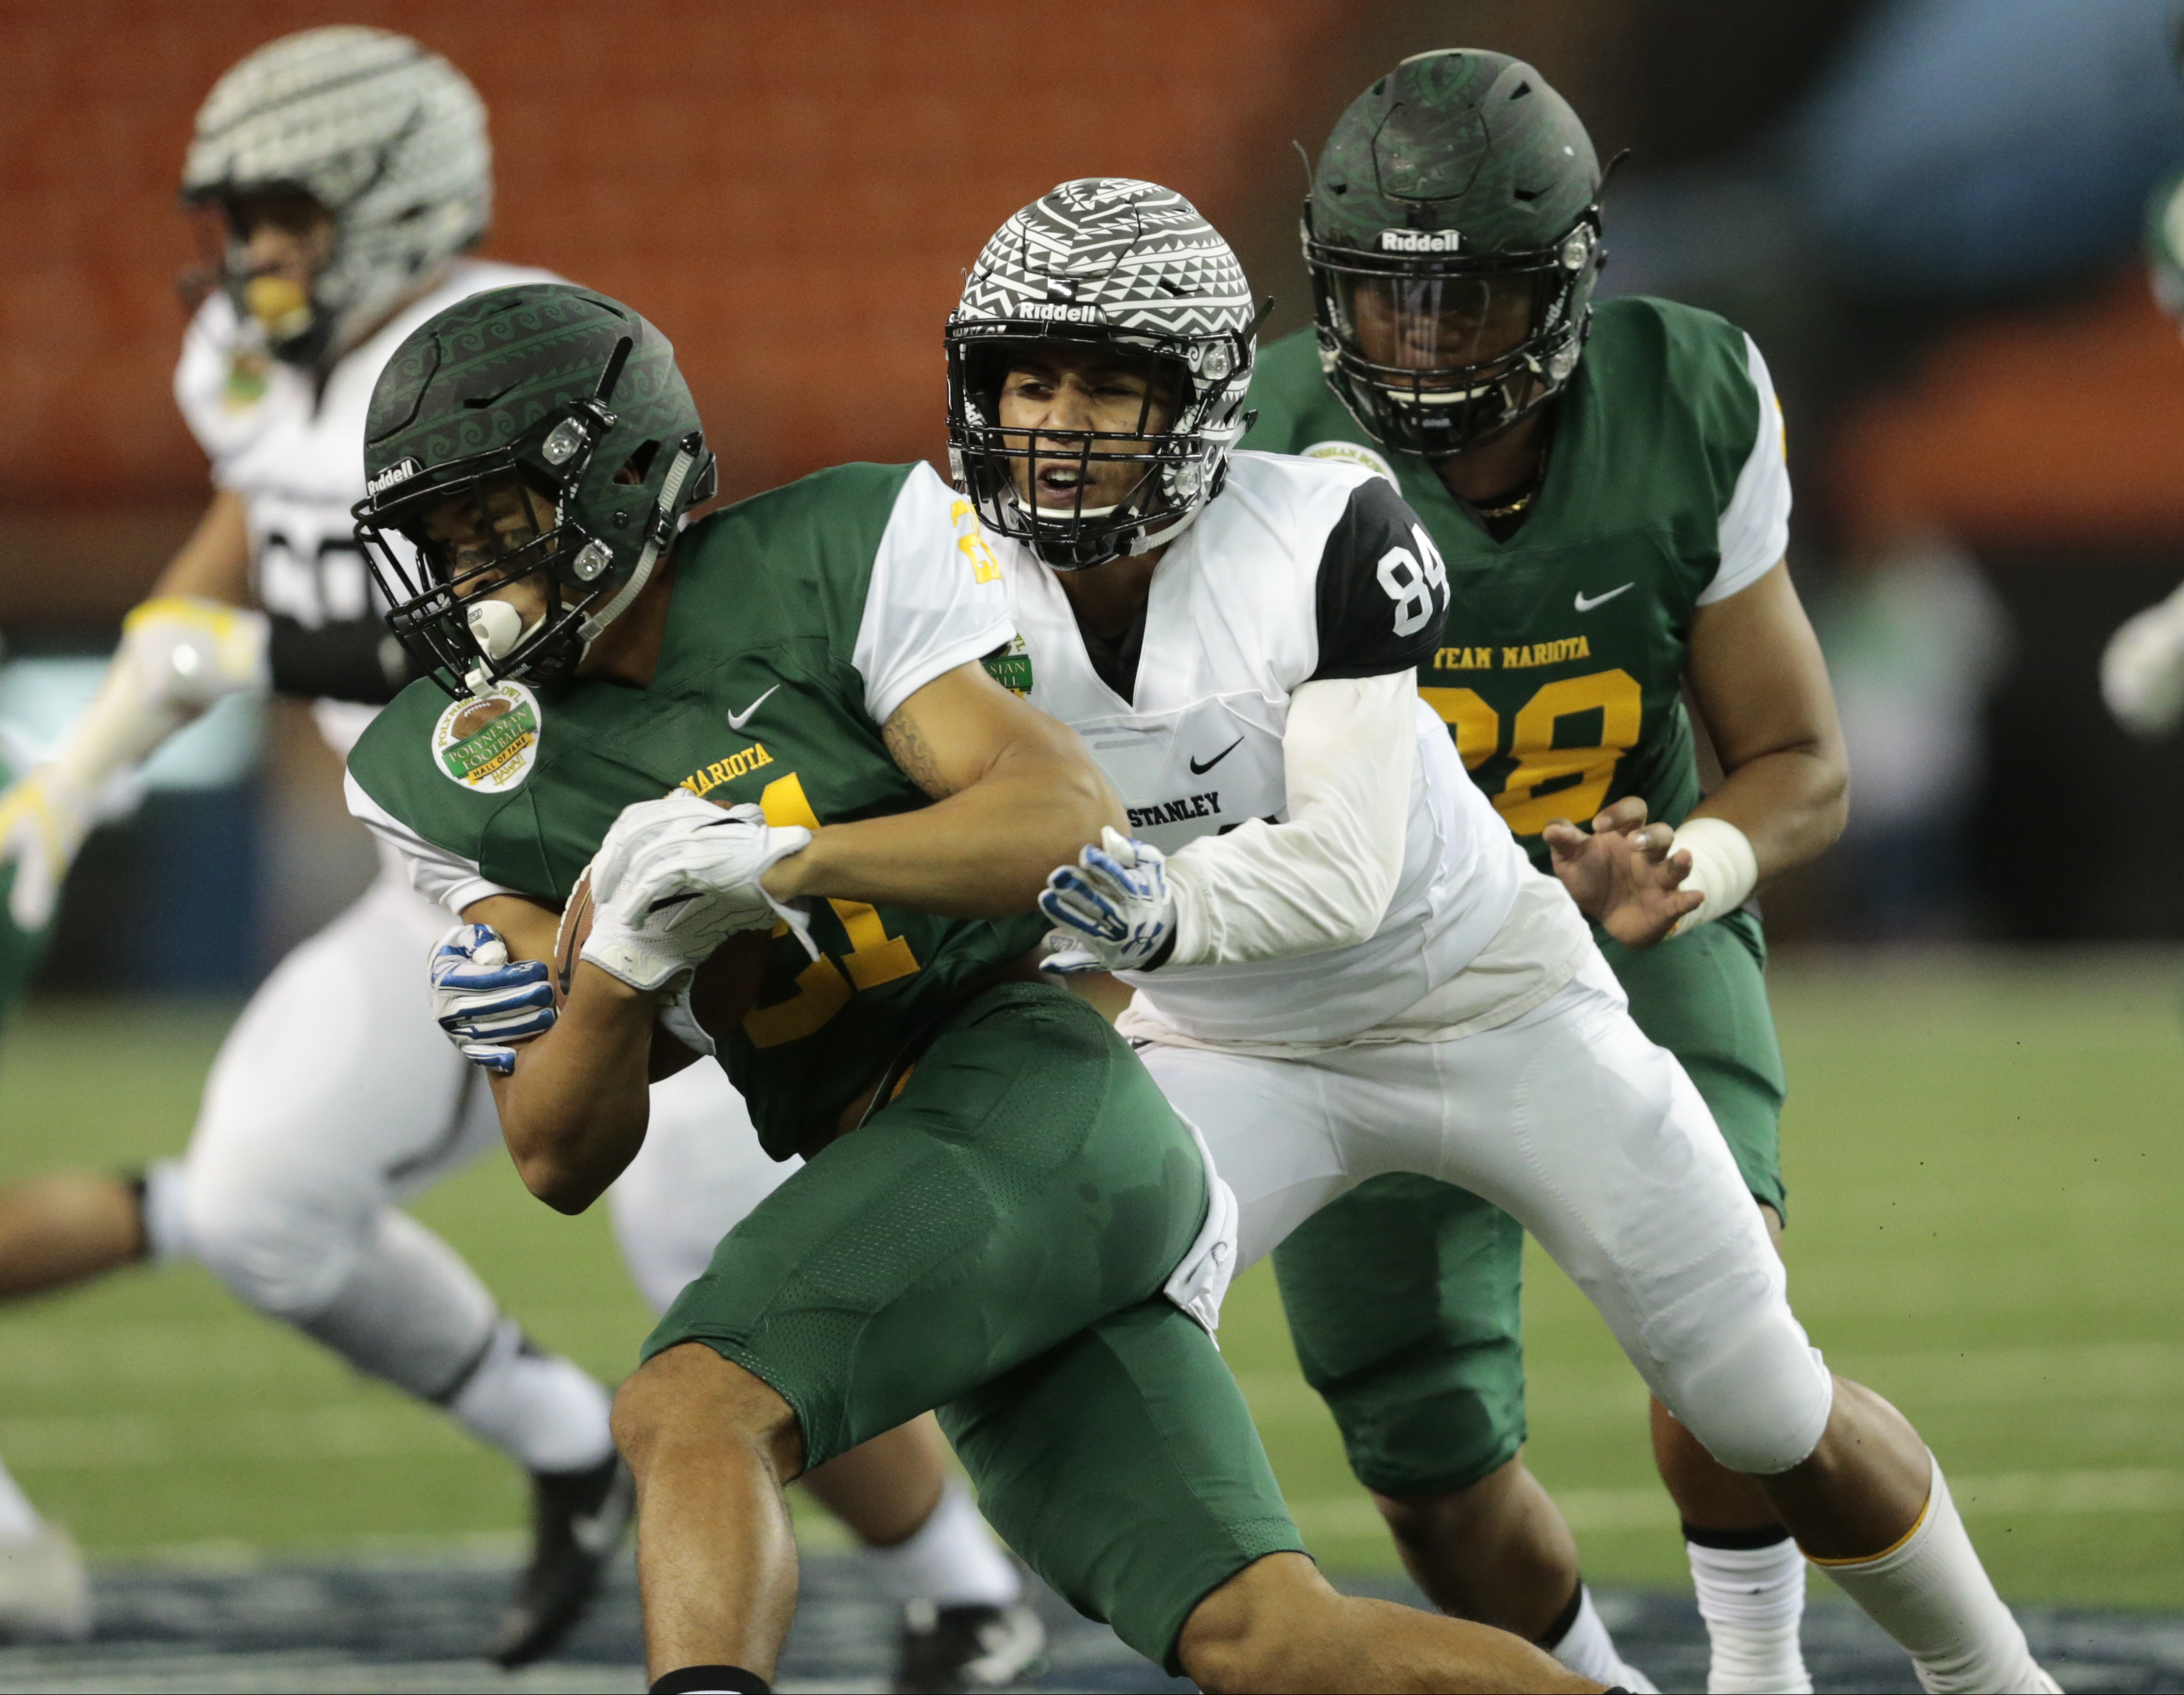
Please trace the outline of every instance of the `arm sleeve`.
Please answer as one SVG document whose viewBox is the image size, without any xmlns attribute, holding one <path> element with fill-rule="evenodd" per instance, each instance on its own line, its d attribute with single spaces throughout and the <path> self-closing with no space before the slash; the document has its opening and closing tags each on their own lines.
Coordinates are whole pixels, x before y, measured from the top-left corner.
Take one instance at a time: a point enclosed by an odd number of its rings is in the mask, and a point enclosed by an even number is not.
<svg viewBox="0 0 2184 1695">
<path fill-rule="evenodd" d="M 959 499 L 928 466 L 914 468 L 898 495 L 872 566 L 851 661 L 866 684 L 866 710 L 872 723 L 883 725 L 897 708 L 926 683 L 1008 644 L 1016 635 L 1000 564 L 981 531 L 969 503 Z"/>
<path fill-rule="evenodd" d="M 1747 335 L 1746 343 L 1748 372 L 1759 402 L 1756 437 L 1719 524 L 1719 566 L 1711 583 L 1698 597 L 1698 605 L 1710 605 L 1733 596 L 1758 581 L 1786 557 L 1791 498 L 1786 455 L 1786 434 L 1781 412 L 1765 362 L 1756 345 Z"/>
<path fill-rule="evenodd" d="M 272 686 L 282 694 L 305 699 L 331 699 L 382 705 L 392 700 L 412 678 L 408 656 L 383 621 L 376 617 L 332 622 L 314 628 L 278 612 L 270 614 L 268 653 Z"/>
<path fill-rule="evenodd" d="M 1308 682 L 1293 695 L 1283 743 L 1290 820 L 1276 825 L 1254 819 L 1223 835 L 1199 839 L 1167 861 L 1178 926 L 1170 964 L 1196 965 L 1270 960 L 1355 945 L 1377 932 L 1400 880 L 1417 750 L 1417 701 L 1414 676 L 1409 671 L 1373 677 Z"/>
<path fill-rule="evenodd" d="M 484 878 L 477 864 L 424 839 L 380 806 L 363 788 L 353 772 L 345 773 L 345 796 L 349 811 L 370 830 L 376 840 L 398 858 L 415 891 L 459 917 L 465 906 L 492 895 L 519 893 Z"/>
<path fill-rule="evenodd" d="M 1311 680 L 1365 677 L 1415 668 L 1430 659 L 1440 641 L 1449 604 L 1448 582 L 1443 561 L 1421 521 L 1385 479 L 1368 474 L 1353 488 L 1342 514 L 1328 534 L 1318 570 L 1316 591 L 1319 661 Z"/>
</svg>

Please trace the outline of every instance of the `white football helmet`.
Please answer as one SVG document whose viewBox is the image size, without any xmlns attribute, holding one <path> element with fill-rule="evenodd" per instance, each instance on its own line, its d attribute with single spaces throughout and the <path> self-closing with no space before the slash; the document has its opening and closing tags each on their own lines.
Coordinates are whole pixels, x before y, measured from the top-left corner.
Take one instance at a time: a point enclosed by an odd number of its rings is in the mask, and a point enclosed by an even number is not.
<svg viewBox="0 0 2184 1695">
<path fill-rule="evenodd" d="M 448 62 L 407 37 L 370 27 L 344 25 L 311 29 L 279 38 L 248 56 L 221 76 L 199 111 L 182 178 L 186 202 L 223 206 L 241 194 L 280 188 L 305 191 L 334 215 L 337 232 L 332 256 L 313 285 L 307 316 L 269 329 L 270 350 L 281 358 L 307 365 L 350 345 L 425 275 L 476 243 L 491 218 L 491 155 L 483 106 L 471 84 Z M 247 278 L 231 222 L 223 277 L 242 311 Z"/>
</svg>

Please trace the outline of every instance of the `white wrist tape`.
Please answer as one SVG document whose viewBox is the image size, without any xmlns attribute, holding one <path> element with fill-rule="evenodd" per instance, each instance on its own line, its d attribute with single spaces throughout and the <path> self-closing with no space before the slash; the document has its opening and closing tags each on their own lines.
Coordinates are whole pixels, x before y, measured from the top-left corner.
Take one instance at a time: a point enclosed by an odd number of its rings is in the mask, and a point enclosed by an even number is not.
<svg viewBox="0 0 2184 1695">
<path fill-rule="evenodd" d="M 1747 837 L 1735 825 L 1714 816 L 1692 818 L 1676 829 L 1671 852 L 1688 851 L 1692 866 L 1681 887 L 1703 895 L 1702 905 L 1678 922 L 1670 934 L 1678 935 L 1736 909 L 1750 896 L 1758 877 L 1756 855 Z"/>
</svg>

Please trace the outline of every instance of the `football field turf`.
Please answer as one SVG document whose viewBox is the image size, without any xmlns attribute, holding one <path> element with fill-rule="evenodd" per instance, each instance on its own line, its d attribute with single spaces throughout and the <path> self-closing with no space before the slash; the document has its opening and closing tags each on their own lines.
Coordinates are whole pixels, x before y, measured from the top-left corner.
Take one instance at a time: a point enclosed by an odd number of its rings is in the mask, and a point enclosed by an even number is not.
<svg viewBox="0 0 2184 1695">
<path fill-rule="evenodd" d="M 2017 1599 L 2174 1608 L 2184 1593 L 2184 1259 L 2172 1215 L 2184 1185 L 2184 1034 L 2177 968 L 2165 955 L 1936 956 L 1889 963 L 1808 958 L 1779 964 L 1772 979 L 1793 1086 L 1786 1129 L 1792 1296 L 1830 1363 L 1897 1400 L 1935 1445 L 2003 1592 Z M 0 1313 L 0 1452 L 37 1502 L 108 1558 L 169 1550 L 506 1541 L 525 1505 L 514 1471 L 444 1422 L 231 1303 L 202 1270 L 124 1273 L 101 1286 Z M 179 1150 L 227 1008 L 54 1001 L 31 1009 L 0 1043 L 0 1179 L 68 1164 L 119 1164 Z M 1596 1583 L 1687 1584 L 1672 1511 L 1650 1474 L 1642 1391 L 1596 1319 L 1550 1264 L 1535 1258 L 1529 1286 L 1534 1467 L 1564 1504 Z M 530 1201 L 498 1158 L 430 1195 L 416 1210 L 460 1247 L 535 1335 L 610 1378 L 626 1370 L 649 1319 L 617 1263 L 604 1214 L 570 1222 Z M 1394 1564 L 1368 1500 L 1350 1484 L 1329 1421 L 1298 1378 L 1263 1267 L 1232 1295 L 1223 1335 L 1308 1541 L 1330 1565 L 1365 1571 Z"/>
</svg>

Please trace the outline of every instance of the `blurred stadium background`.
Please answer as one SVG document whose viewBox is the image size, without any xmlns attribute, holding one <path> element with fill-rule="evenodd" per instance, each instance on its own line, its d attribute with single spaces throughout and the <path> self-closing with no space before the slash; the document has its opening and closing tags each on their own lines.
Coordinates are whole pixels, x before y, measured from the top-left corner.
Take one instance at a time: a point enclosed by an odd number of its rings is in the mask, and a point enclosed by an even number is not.
<svg viewBox="0 0 2184 1695">
<path fill-rule="evenodd" d="M 940 323 L 976 246 L 1006 212 L 1066 176 L 1145 175 L 1185 191 L 1233 237 L 1284 334 L 1309 320 L 1294 224 L 1309 153 L 1356 89 L 1407 53 L 1462 42 L 1526 56 L 1573 99 L 1607 154 L 1630 148 L 1607 196 L 1608 291 L 1661 293 L 1726 312 L 1760 338 L 1783 392 L 1799 501 L 1791 558 L 1828 647 L 1854 754 L 1852 831 L 1818 868 L 1767 892 L 1779 1017 L 1788 1055 L 1791 1272 L 1803 1316 L 1834 1361 L 1899 1398 L 1943 1451 L 2003 1592 L 2022 1601 L 2174 1609 L 2184 1601 L 2184 1264 L 2170 1219 L 2179 1186 L 2184 753 L 2129 742 L 2100 707 L 2095 663 L 2108 632 L 2184 577 L 2184 345 L 2148 293 L 2139 237 L 2148 193 L 2184 157 L 2174 0 L 1128 0 L 1067 15 L 971 0 L 580 7 L 294 0 L 0 7 L 0 726 L 32 744 L 55 729 L 206 495 L 205 470 L 168 395 L 182 320 L 173 282 L 198 257 L 174 190 L 192 111 L 222 69 L 272 36 L 319 22 L 367 21 L 415 35 L 460 64 L 488 102 L 498 159 L 497 257 L 549 265 L 638 304 L 675 339 L 721 452 L 730 498 L 840 460 L 940 457 Z M 107 1558 L 509 1537 L 522 1508 L 508 1469 L 181 1271 L 0 1313 L 0 1448 L 36 1498 Z M 259 973 L 360 888 L 370 865 L 318 739 L 286 708 L 226 712 L 171 752 L 137 811 L 95 839 L 75 876 L 39 998 L 0 1045 L 0 1176 L 176 1150 L 223 1022 Z M 1596 1583 L 1683 1586 L 1673 1512 L 1651 1478 L 1639 1386 L 1573 1292 L 1542 1263 L 1531 1282 L 1535 1468 L 1563 1499 Z M 528 1202 L 496 1162 L 423 1205 L 535 1331 L 610 1377 L 625 1370 L 644 1319 L 597 1218 L 571 1224 Z M 1269 1279 L 1241 1286 L 1225 1336 L 1307 1534 L 1334 1565 L 1387 1569 L 1393 1557 L 1289 1353 Z"/>
</svg>

